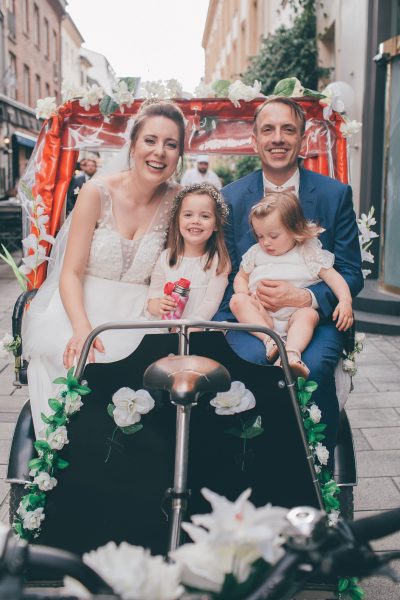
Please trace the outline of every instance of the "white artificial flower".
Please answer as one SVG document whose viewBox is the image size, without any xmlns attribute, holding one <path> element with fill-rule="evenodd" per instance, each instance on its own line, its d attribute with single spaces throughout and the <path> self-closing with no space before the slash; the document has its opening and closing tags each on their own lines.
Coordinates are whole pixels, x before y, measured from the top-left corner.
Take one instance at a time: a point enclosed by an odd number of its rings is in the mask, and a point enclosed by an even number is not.
<svg viewBox="0 0 400 600">
<path fill-rule="evenodd" d="M 228 97 L 234 105 L 235 107 L 240 108 L 240 104 L 239 100 L 243 100 L 247 102 L 252 100 L 255 98 L 262 96 L 261 91 L 261 83 L 255 79 L 253 86 L 249 86 L 245 84 L 239 80 L 237 80 L 229 86 L 228 91 Z"/>
<path fill-rule="evenodd" d="M 361 258 L 363 262 L 375 263 L 374 262 L 374 258 L 373 254 L 369 251 L 364 249 L 365 248 L 361 248 Z"/>
<path fill-rule="evenodd" d="M 130 92 L 126 81 L 121 80 L 115 85 L 113 95 L 115 100 L 120 106 L 123 105 L 130 107 L 134 101 L 134 95 Z M 123 112 L 123 110 L 120 111 Z"/>
<path fill-rule="evenodd" d="M 344 371 L 348 372 L 351 376 L 355 376 L 357 371 L 357 367 L 354 360 L 350 359 L 351 358 L 347 358 L 343 360 L 343 364 L 342 366 Z"/>
<path fill-rule="evenodd" d="M 34 253 L 23 257 L 22 259 L 23 265 L 19 267 L 19 271 L 26 275 L 30 273 L 33 270 L 37 269 L 38 266 L 48 259 L 46 256 L 46 251 L 44 247 L 39 244 L 36 249 Z"/>
<path fill-rule="evenodd" d="M 321 465 L 326 465 L 328 462 L 329 456 L 329 452 L 327 448 L 320 442 L 318 442 L 315 448 L 315 453 Z"/>
<path fill-rule="evenodd" d="M 180 566 L 167 564 L 160 556 L 152 557 L 148 550 L 124 542 L 117 546 L 114 542 L 110 542 L 104 546 L 83 555 L 83 561 L 103 578 L 123 600 L 175 600 L 183 593 L 183 589 L 180 585 Z"/>
<path fill-rule="evenodd" d="M 304 93 L 304 88 L 301 83 L 297 78 L 293 78 L 295 81 L 294 88 L 292 92 L 291 97 L 303 97 Z"/>
<path fill-rule="evenodd" d="M 139 92 L 139 97 L 150 98 L 157 98 L 161 99 L 167 97 L 167 93 L 166 88 L 164 84 L 160 79 L 156 81 L 144 82 L 141 85 Z"/>
<path fill-rule="evenodd" d="M 39 489 L 43 491 L 49 491 L 53 489 L 57 484 L 57 480 L 53 477 L 51 477 L 49 473 L 48 473 L 44 471 L 38 473 L 35 477 L 33 483 L 37 485 L 38 485 Z"/>
<path fill-rule="evenodd" d="M 215 97 L 215 93 L 211 86 L 207 84 L 202 81 L 200 81 L 200 82 L 195 89 L 194 92 L 195 97 L 200 98 L 213 98 Z"/>
<path fill-rule="evenodd" d="M 40 118 L 47 119 L 57 110 L 57 105 L 55 101 L 55 97 L 45 97 L 47 98 L 37 100 L 36 111 L 36 118 L 38 119 Z"/>
<path fill-rule="evenodd" d="M 372 271 L 369 269 L 362 269 L 363 278 L 365 279 L 370 275 Z"/>
<path fill-rule="evenodd" d="M 251 391 L 247 389 L 243 383 L 239 381 L 232 382 L 230 390 L 226 392 L 220 392 L 211 400 L 210 404 L 216 408 L 216 414 L 221 415 L 230 415 L 252 409 L 256 404 L 255 398 Z"/>
<path fill-rule="evenodd" d="M 329 120 L 334 110 L 335 111 L 341 113 L 343 112 L 345 107 L 343 102 L 338 95 L 334 93 L 330 89 L 320 92 L 326 96 L 318 101 L 323 107 L 323 116 L 325 120 Z"/>
<path fill-rule="evenodd" d="M 6 347 L 13 343 L 14 342 L 14 338 L 11 334 L 6 332 L 3 337 L 0 343 L 3 344 L 4 347 Z"/>
<path fill-rule="evenodd" d="M 362 126 L 362 123 L 355 120 L 345 120 L 345 122 L 342 122 L 340 126 L 340 130 L 343 136 L 343 137 L 348 138 L 355 134 L 359 132 Z"/>
<path fill-rule="evenodd" d="M 91 106 L 97 105 L 102 98 L 104 94 L 103 89 L 96 84 L 92 84 L 88 89 L 84 91 L 82 98 L 80 98 L 79 103 L 83 108 L 88 111 Z"/>
<path fill-rule="evenodd" d="M 23 518 L 23 527 L 28 530 L 34 530 L 40 528 L 41 524 L 45 517 L 44 512 L 43 506 L 32 511 L 26 511 L 26 512 Z"/>
<path fill-rule="evenodd" d="M 225 498 L 203 487 L 202 494 L 211 504 L 213 512 L 209 514 L 193 515 L 191 519 L 193 524 L 187 523 L 182 524 L 182 528 L 187 532 L 194 542 L 208 542 L 219 545 L 235 547 L 235 555 L 243 557 L 251 555 L 251 563 L 256 559 L 257 555 L 272 564 L 283 554 L 280 547 L 282 543 L 281 534 L 287 526 L 286 516 L 287 509 L 267 505 L 257 509 L 248 499 L 252 491 L 248 489 L 241 494 L 235 502 L 231 502 Z"/>
<path fill-rule="evenodd" d="M 209 592 L 219 593 L 222 587 L 225 578 L 232 568 L 232 552 L 225 552 L 215 545 L 210 544 L 206 542 L 199 542 L 184 544 L 170 553 L 171 557 L 181 569 L 182 584 Z"/>
<path fill-rule="evenodd" d="M 322 467 L 319 465 L 315 465 L 315 471 L 318 475 L 322 470 Z"/>
<path fill-rule="evenodd" d="M 154 400 L 146 390 L 141 389 L 136 391 L 126 387 L 121 388 L 113 395 L 112 400 L 116 408 L 114 410 L 113 415 L 115 423 L 120 427 L 126 427 L 135 424 L 141 420 L 141 415 L 149 412 L 154 406 Z"/>
<path fill-rule="evenodd" d="M 27 237 L 22 240 L 23 247 L 28 250 L 30 249 L 35 250 L 37 249 L 38 245 L 38 238 L 34 233 L 30 233 Z"/>
<path fill-rule="evenodd" d="M 28 511 L 26 510 L 22 504 L 23 503 L 20 503 L 18 508 L 17 511 L 16 511 L 19 516 L 23 519 L 26 515 Z"/>
<path fill-rule="evenodd" d="M 340 514 L 338 510 L 332 510 L 328 515 L 328 522 L 329 526 L 334 526 L 337 524 Z"/>
<path fill-rule="evenodd" d="M 54 431 L 50 433 L 47 437 L 47 441 L 51 448 L 55 450 L 61 450 L 65 445 L 69 443 L 66 426 L 60 426 Z"/>
<path fill-rule="evenodd" d="M 65 402 L 64 407 L 65 413 L 68 415 L 75 414 L 73 413 L 78 412 L 83 405 L 80 394 L 75 399 L 70 397 L 68 393 L 65 398 Z"/>
<path fill-rule="evenodd" d="M 322 414 L 321 415 L 321 411 L 317 405 L 313 404 L 309 409 L 309 414 L 312 421 L 317 424 L 318 423 L 320 422 Z"/>
</svg>

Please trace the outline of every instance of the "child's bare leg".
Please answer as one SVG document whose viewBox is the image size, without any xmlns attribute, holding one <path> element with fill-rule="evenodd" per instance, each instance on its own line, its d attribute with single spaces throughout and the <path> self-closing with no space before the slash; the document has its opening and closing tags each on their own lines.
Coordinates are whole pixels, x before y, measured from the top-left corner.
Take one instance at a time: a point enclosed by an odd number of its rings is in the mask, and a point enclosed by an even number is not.
<svg viewBox="0 0 400 600">
<path fill-rule="evenodd" d="M 230 301 L 230 309 L 240 323 L 254 324 L 268 327 L 273 330 L 273 321 L 268 312 L 261 305 L 257 300 L 250 296 L 243 293 L 238 294 L 233 294 L 233 295 Z M 271 339 L 265 333 L 257 332 L 250 332 L 256 337 L 265 343 L 267 341 Z"/>
<path fill-rule="evenodd" d="M 309 344 L 313 336 L 314 331 L 318 324 L 319 320 L 319 316 L 316 310 L 312 308 L 302 308 L 295 311 L 290 318 L 286 344 L 287 348 L 298 352 L 301 354 Z"/>
</svg>

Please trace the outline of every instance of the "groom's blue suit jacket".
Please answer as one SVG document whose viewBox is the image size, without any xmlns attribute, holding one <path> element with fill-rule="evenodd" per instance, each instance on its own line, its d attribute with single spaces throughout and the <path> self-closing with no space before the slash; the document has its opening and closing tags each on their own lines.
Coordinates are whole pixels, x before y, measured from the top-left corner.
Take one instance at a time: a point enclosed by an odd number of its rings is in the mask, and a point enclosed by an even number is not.
<svg viewBox="0 0 400 600">
<path fill-rule="evenodd" d="M 361 259 L 357 225 L 352 200 L 351 187 L 331 178 L 300 168 L 300 180 L 299 197 L 305 217 L 321 225 L 325 230 L 319 237 L 324 248 L 335 254 L 335 269 L 340 272 L 349 285 L 353 297 L 359 293 L 363 287 L 363 278 L 361 268 Z M 256 242 L 249 224 L 248 217 L 251 207 L 263 198 L 263 184 L 262 171 L 259 170 L 223 188 L 222 193 L 229 207 L 230 212 L 228 224 L 225 229 L 225 238 L 232 263 L 232 270 L 226 292 L 215 320 L 224 320 L 233 318 L 229 308 L 229 301 L 233 291 L 232 283 L 240 265 L 242 255 Z M 315 294 L 322 317 L 329 318 L 338 300 L 328 286 L 322 281 L 308 288 Z"/>
</svg>

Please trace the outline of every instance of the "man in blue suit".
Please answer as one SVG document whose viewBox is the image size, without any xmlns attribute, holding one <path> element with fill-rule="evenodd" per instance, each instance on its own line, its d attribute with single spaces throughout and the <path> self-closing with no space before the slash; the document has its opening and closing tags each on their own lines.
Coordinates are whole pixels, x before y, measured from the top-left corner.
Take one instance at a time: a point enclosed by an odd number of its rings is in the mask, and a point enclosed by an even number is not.
<svg viewBox="0 0 400 600">
<path fill-rule="evenodd" d="M 299 167 L 299 154 L 305 127 L 305 116 L 302 107 L 290 98 L 273 96 L 258 108 L 255 115 L 252 143 L 261 160 L 263 168 L 223 188 L 222 193 L 230 209 L 229 222 L 226 229 L 226 241 L 232 264 L 230 282 L 215 320 L 235 320 L 229 309 L 229 301 L 233 293 L 232 282 L 239 268 L 242 256 L 255 242 L 248 220 L 249 211 L 268 191 L 293 190 L 298 195 L 306 218 L 320 224 L 325 230 L 320 236 L 323 247 L 335 254 L 335 267 L 347 281 L 353 297 L 363 288 L 363 281 L 358 233 L 350 186 Z M 301 356 L 310 370 L 309 378 L 320 384 L 313 398 L 322 411 L 322 422 L 327 424 L 325 444 L 329 450 L 332 460 L 337 434 L 339 413 L 335 387 L 334 372 L 342 352 L 344 340 L 343 332 L 339 332 L 332 321 L 332 313 L 337 303 L 336 297 L 324 282 L 320 282 L 307 289 L 296 288 L 287 282 L 266 280 L 259 284 L 257 292 L 258 298 L 267 310 L 275 311 L 285 306 L 305 307 L 310 306 L 319 309 L 320 323 L 309 346 Z M 228 340 L 235 352 L 246 360 L 260 364 L 266 364 L 265 347 L 256 337 L 244 332 L 229 332 Z"/>
</svg>

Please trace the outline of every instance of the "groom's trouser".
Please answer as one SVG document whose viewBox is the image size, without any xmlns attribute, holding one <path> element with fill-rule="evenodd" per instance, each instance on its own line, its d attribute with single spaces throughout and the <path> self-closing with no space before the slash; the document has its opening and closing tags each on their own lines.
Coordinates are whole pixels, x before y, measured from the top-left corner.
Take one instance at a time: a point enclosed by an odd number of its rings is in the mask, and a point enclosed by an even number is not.
<svg viewBox="0 0 400 600">
<path fill-rule="evenodd" d="M 342 351 L 344 339 L 344 335 L 336 329 L 334 323 L 320 323 L 314 334 L 312 341 L 302 355 L 303 360 L 310 370 L 309 379 L 318 382 L 318 389 L 312 394 L 312 399 L 322 412 L 321 422 L 326 424 L 328 428 L 323 432 L 326 436 L 322 443 L 326 445 L 330 454 L 329 467 L 333 468 L 333 455 L 337 437 L 339 418 L 339 410 L 335 385 L 334 372 Z M 246 332 L 238 331 L 230 331 L 227 335 L 227 339 L 231 347 L 239 356 L 248 361 L 259 364 L 267 364 L 264 344 L 257 338 Z"/>
</svg>

